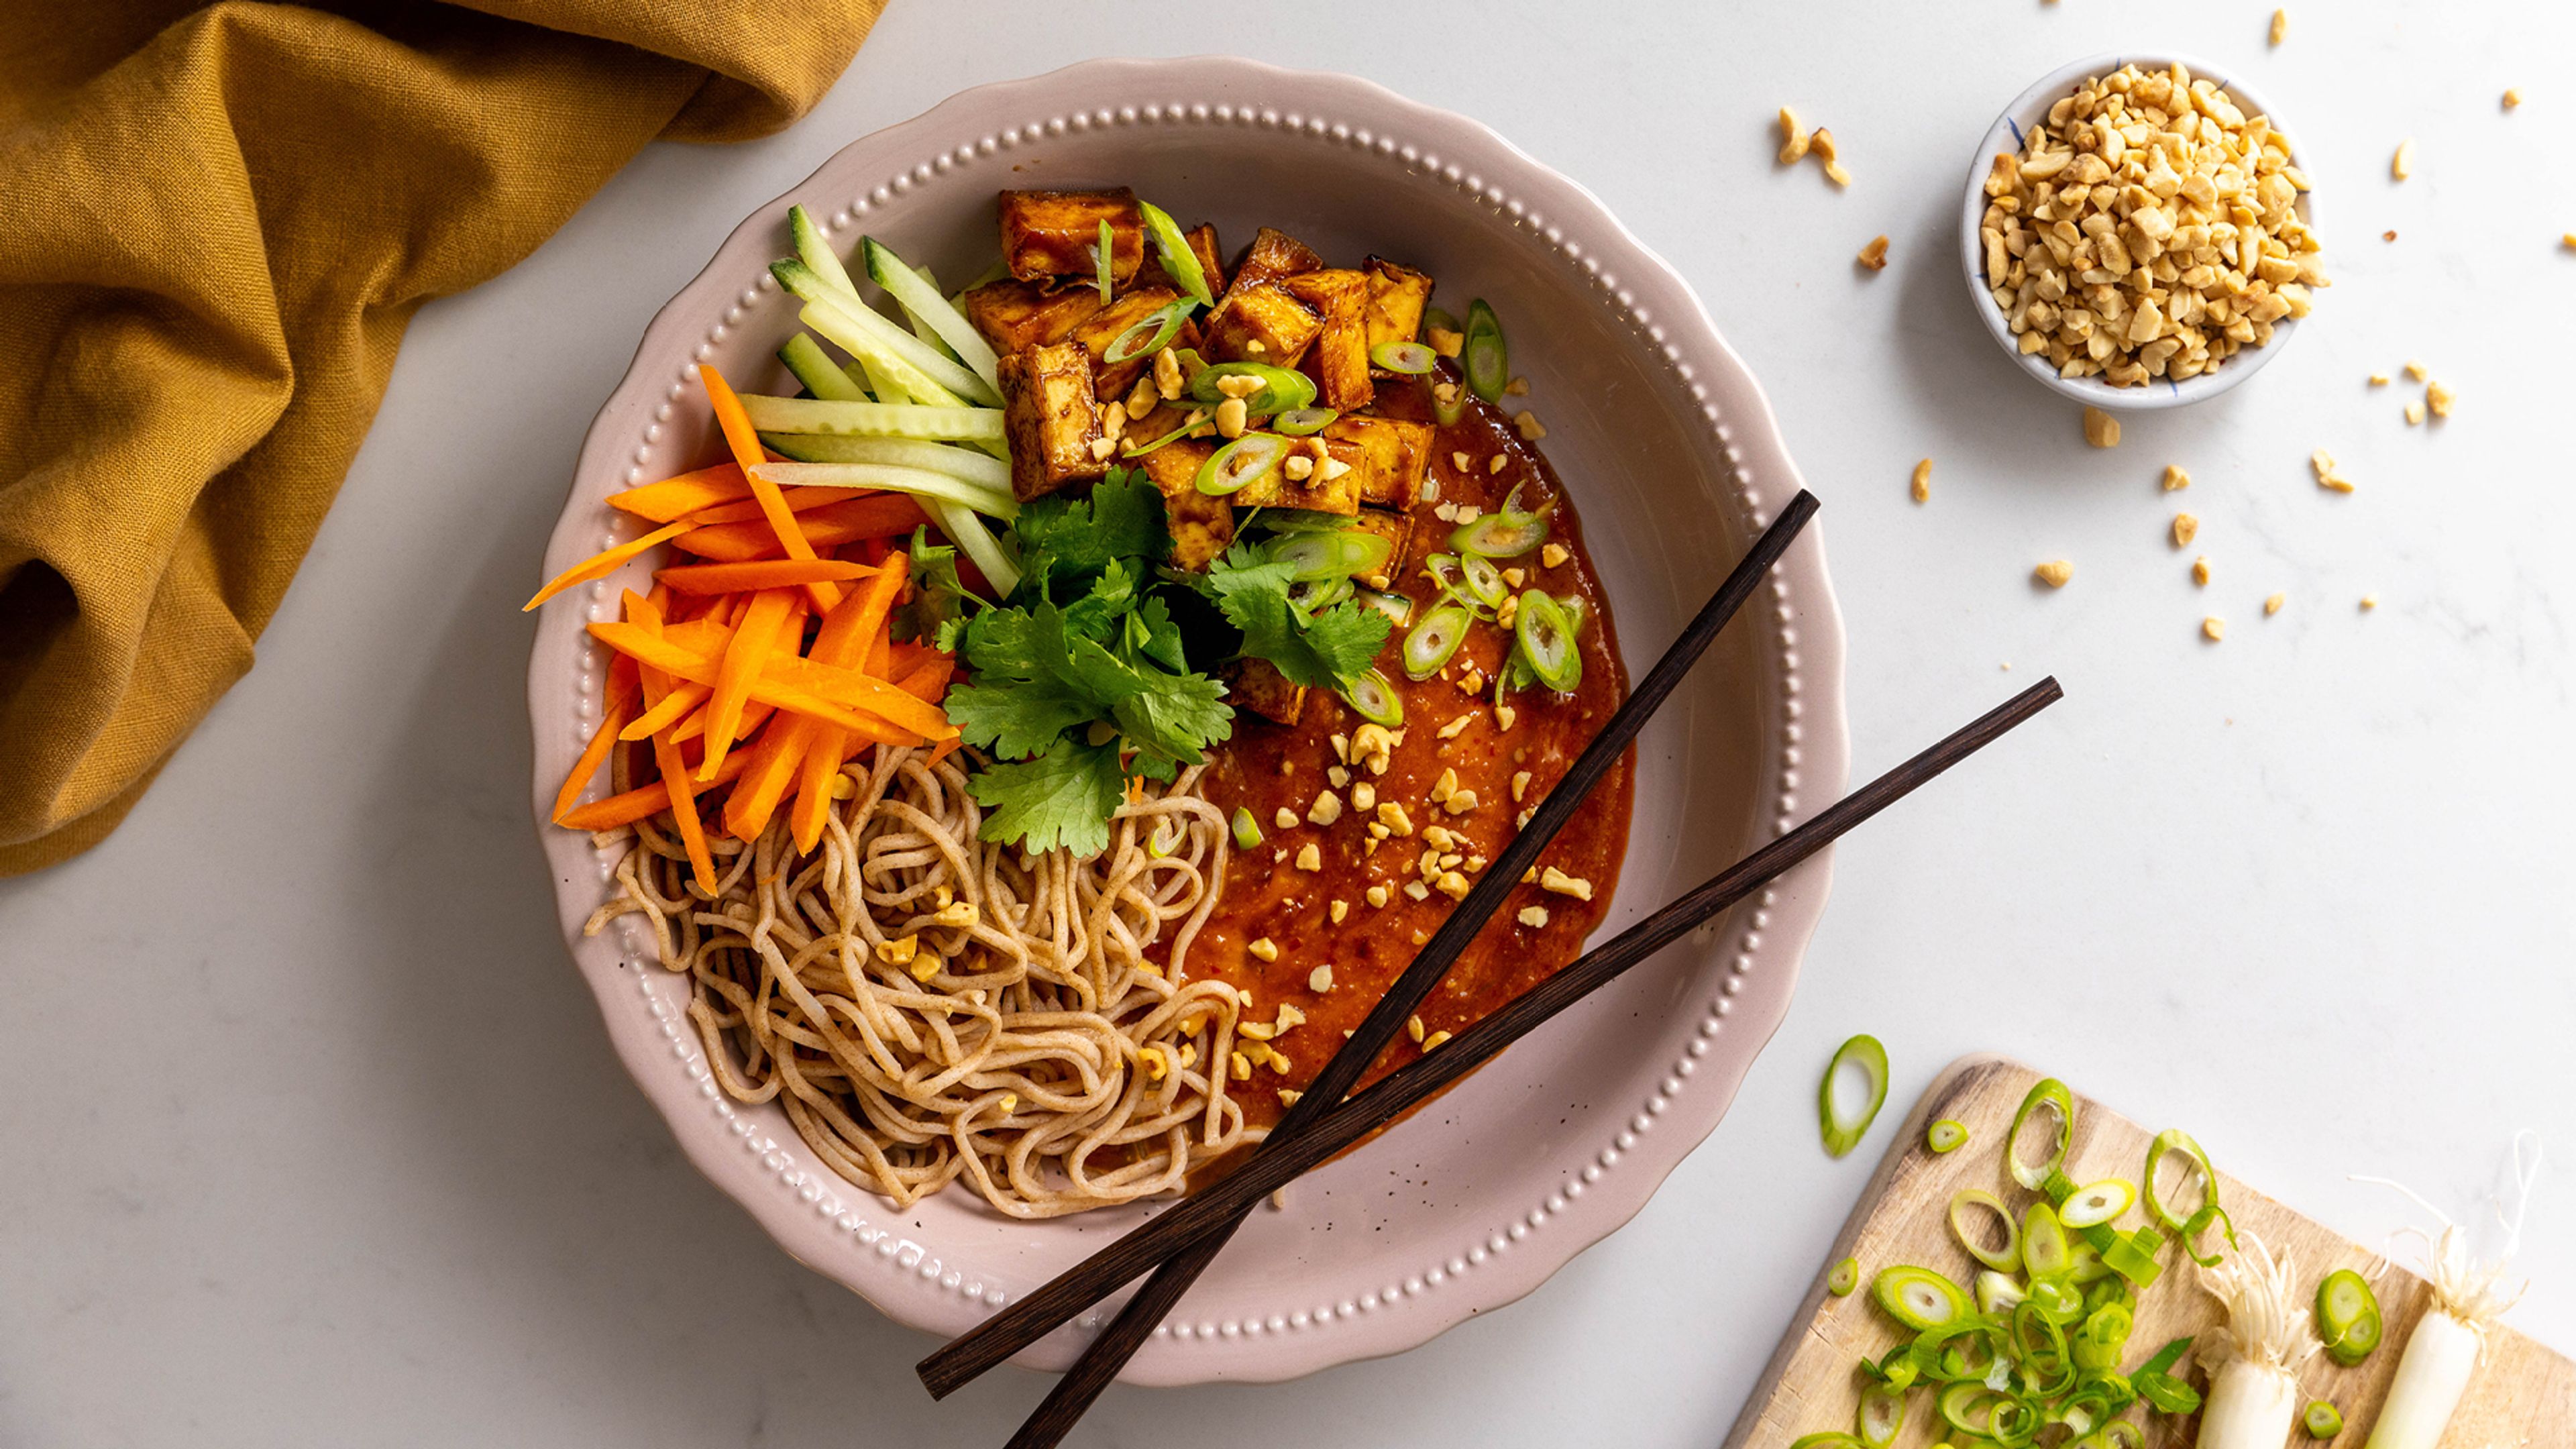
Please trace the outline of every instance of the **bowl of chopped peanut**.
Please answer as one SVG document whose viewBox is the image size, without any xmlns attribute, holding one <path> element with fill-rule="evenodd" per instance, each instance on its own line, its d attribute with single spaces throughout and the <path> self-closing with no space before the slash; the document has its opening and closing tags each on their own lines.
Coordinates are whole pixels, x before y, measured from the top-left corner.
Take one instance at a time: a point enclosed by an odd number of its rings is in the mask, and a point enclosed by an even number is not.
<svg viewBox="0 0 2576 1449">
<path fill-rule="evenodd" d="M 2325 284 L 2305 171 L 2268 105 L 2248 87 L 2205 62 L 2184 57 L 2111 55 L 2079 61 L 2049 74 L 2014 101 L 1985 136 L 1971 172 L 1962 218 L 1962 254 L 1973 306 L 1996 340 L 2032 376 L 2063 395 L 2105 410 L 2163 410 L 2214 396 L 2241 382 L 2283 347 Z"/>
</svg>

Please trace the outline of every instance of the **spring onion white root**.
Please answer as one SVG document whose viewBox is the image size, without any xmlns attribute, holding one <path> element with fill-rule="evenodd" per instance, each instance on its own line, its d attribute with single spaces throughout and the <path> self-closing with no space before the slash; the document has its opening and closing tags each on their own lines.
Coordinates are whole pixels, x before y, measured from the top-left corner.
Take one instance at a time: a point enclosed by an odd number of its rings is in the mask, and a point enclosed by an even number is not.
<svg viewBox="0 0 2576 1449">
<path fill-rule="evenodd" d="M 2536 1137 L 2526 1165 L 2523 1133 L 2514 1142 L 2514 1183 L 2517 1199 L 2502 1252 L 2492 1263 L 2473 1259 L 2462 1228 L 2407 1188 L 2384 1179 L 2362 1178 L 2403 1192 L 2442 1224 L 2440 1235 L 2428 1238 L 2427 1272 L 2434 1301 L 2413 1329 L 2365 1449 L 2435 1449 L 2473 1378 L 2491 1326 L 2519 1300 L 2528 1283 L 2505 1287 L 2502 1276 L 2516 1249 L 2541 1158 Z"/>
<path fill-rule="evenodd" d="M 2287 1253 L 2274 1257 L 2251 1231 L 2242 1234 L 2240 1250 L 2217 1267 L 2200 1269 L 2201 1286 L 2222 1302 L 2227 1323 L 2206 1336 L 2204 1358 L 2213 1373 L 2197 1440 L 2200 1449 L 2283 1449 L 2304 1401 L 2297 1381 L 2297 1367 L 2319 1348 L 2297 1289 L 2297 1275 Z"/>
</svg>

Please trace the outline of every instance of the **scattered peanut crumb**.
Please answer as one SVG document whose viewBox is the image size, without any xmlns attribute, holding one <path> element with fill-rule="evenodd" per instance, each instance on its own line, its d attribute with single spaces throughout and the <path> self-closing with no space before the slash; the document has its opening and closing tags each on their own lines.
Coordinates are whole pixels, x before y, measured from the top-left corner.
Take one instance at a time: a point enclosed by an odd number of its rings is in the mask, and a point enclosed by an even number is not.
<svg viewBox="0 0 2576 1449">
<path fill-rule="evenodd" d="M 2446 418 L 2450 415 L 2455 395 L 2449 387 L 2437 380 L 2428 383 L 2425 401 L 2430 413 L 2435 417 Z"/>
<path fill-rule="evenodd" d="M 1437 355 L 1453 359 L 1458 357 L 1463 347 L 1464 336 L 1462 332 L 1445 329 L 1434 326 L 1426 329 L 1425 339 Z"/>
<path fill-rule="evenodd" d="M 2083 431 L 2086 442 L 2096 448 L 2112 448 L 2120 444 L 2121 428 L 2119 421 L 2108 413 L 2088 405 L 2083 412 Z"/>
<path fill-rule="evenodd" d="M 1859 265 L 1873 271 L 1883 271 L 1887 263 L 1887 253 L 1890 243 L 1888 235 L 1880 234 L 1861 248 L 1856 259 Z"/>
<path fill-rule="evenodd" d="M 1427 1052 L 1437 1048 L 1451 1039 L 1451 1033 L 1445 1030 L 1431 1032 L 1422 1042 L 1423 1051 Z"/>
<path fill-rule="evenodd" d="M 1457 716 L 1436 731 L 1438 737 L 1445 740 L 1454 739 L 1473 723 L 1475 717 L 1471 711 Z"/>
<path fill-rule="evenodd" d="M 1241 1081 L 1249 1079 L 1251 1068 L 1250 1061 L 1243 1051 L 1235 1051 L 1230 1054 L 1229 1073 L 1233 1080 Z"/>
<path fill-rule="evenodd" d="M 2409 426 L 2421 425 L 2426 419 L 2426 405 L 2423 400 L 2417 399 L 2406 403 L 2403 410 L 2404 419 Z"/>
<path fill-rule="evenodd" d="M 2408 179 L 2411 173 L 2414 145 L 2411 138 L 2399 143 L 2391 158 L 2390 171 L 2392 179 L 2402 182 Z"/>
<path fill-rule="evenodd" d="M 1350 787 L 1350 807 L 1364 813 L 1374 811 L 1377 802 L 1374 786 L 1366 781 L 1356 783 Z"/>
<path fill-rule="evenodd" d="M 1851 176 L 1838 160 L 1836 145 L 1829 130 L 1819 126 L 1809 139 L 1809 148 L 1818 157 L 1829 180 L 1839 187 L 1847 188 L 1851 183 Z"/>
<path fill-rule="evenodd" d="M 1551 892 L 1570 896 L 1587 901 L 1592 900 L 1592 884 L 1587 878 L 1572 876 L 1551 865 L 1542 870 L 1539 883 L 1542 889 Z"/>
<path fill-rule="evenodd" d="M 1274 827 L 1284 830 L 1294 828 L 1299 822 L 1299 817 L 1293 809 L 1283 806 L 1277 809 L 1274 814 Z"/>
<path fill-rule="evenodd" d="M 1319 792 L 1306 817 L 1309 822 L 1319 826 L 1329 826 L 1337 822 L 1342 816 L 1344 807 L 1341 797 L 1329 791 Z"/>
<path fill-rule="evenodd" d="M 2561 248 L 2572 251 L 2576 251 L 2576 231 L 2572 231 L 2561 234 Z"/>
<path fill-rule="evenodd" d="M 2508 88 L 2502 93 L 2501 102 L 2503 108 L 2509 111 L 2518 108 L 2522 101 L 2522 95 L 2518 88 Z"/>
<path fill-rule="evenodd" d="M 1383 884 L 1373 884 L 1365 891 L 1364 897 L 1372 908 L 1383 908 L 1389 903 L 1390 893 L 1387 886 Z"/>
<path fill-rule="evenodd" d="M 2286 603 L 2286 594 L 2279 592 L 2275 592 L 2267 597 L 2263 604 L 2264 612 L 2267 617 L 2278 614 Z"/>
<path fill-rule="evenodd" d="M 1510 788 L 1513 801 L 1518 804 L 1523 800 L 1532 777 L 1530 771 L 1518 771 L 1511 777 Z"/>
<path fill-rule="evenodd" d="M 907 965 L 915 959 L 919 944 L 917 933 L 877 943 L 873 952 L 882 963 L 898 967 Z"/>
<path fill-rule="evenodd" d="M 2191 479 L 2187 472 L 2179 465 L 2167 465 L 2162 476 L 2162 487 L 2164 491 L 2178 491 L 2190 487 Z"/>
<path fill-rule="evenodd" d="M 2210 560 L 2205 556 L 2199 556 L 2195 561 L 2192 571 L 2192 577 L 2197 585 L 2205 587 L 2210 583 L 2212 575 Z"/>
<path fill-rule="evenodd" d="M 1547 431 L 1532 411 L 1522 410 L 1514 415 L 1514 424 L 1520 436 L 1527 441 L 1538 441 L 1546 436 Z"/>
<path fill-rule="evenodd" d="M 1526 396 L 1530 391 L 1530 386 L 1525 376 L 1514 376 L 1508 381 L 1503 389 L 1504 396 Z"/>
<path fill-rule="evenodd" d="M 1254 940 L 1247 948 L 1250 954 L 1265 962 L 1274 962 L 1278 956 L 1278 948 L 1272 940 L 1265 936 Z"/>
<path fill-rule="evenodd" d="M 2071 579 L 2072 566 L 2069 560 L 2057 559 L 2041 563 L 2034 569 L 2034 577 L 2054 588 L 2062 587 Z"/>
<path fill-rule="evenodd" d="M 1455 469 L 1463 473 L 1469 470 L 1471 466 L 1471 460 L 1468 454 L 1463 450 L 1453 450 L 1451 460 Z"/>
<path fill-rule="evenodd" d="M 1302 1097 L 1302 1093 L 1293 1089 L 1277 1088 L 1277 1097 L 1283 1107 L 1293 1107 Z M 1271 1194 L 1271 1204 L 1274 1209 L 1285 1208 L 1285 1190 L 1284 1186 Z"/>
<path fill-rule="evenodd" d="M 1804 158 L 1809 148 L 1809 135 L 1790 107 L 1782 106 L 1778 112 L 1778 125 L 1782 139 L 1777 161 L 1782 165 L 1793 165 Z"/>
<path fill-rule="evenodd" d="M 1517 711 L 1513 706 L 1499 704 L 1494 707 L 1497 731 L 1507 732 L 1512 729 L 1517 717 Z"/>
<path fill-rule="evenodd" d="M 2421 382 L 2428 379 L 2428 369 L 2425 363 L 2419 360 L 2409 360 L 2404 366 L 2404 370 L 2411 379 Z"/>
<path fill-rule="evenodd" d="M 1488 459 L 1487 470 L 1490 475 L 1497 475 L 1502 472 L 1508 461 L 1507 455 L 1497 452 Z M 1530 416 L 1524 412 L 1523 417 Z M 1543 428 L 1540 433 L 1543 437 Z"/>
<path fill-rule="evenodd" d="M 1927 457 L 1918 461 L 1911 474 L 1911 498 L 1918 503 L 1927 502 L 1930 495 L 1930 480 L 1933 461 Z"/>
<path fill-rule="evenodd" d="M 1291 453 L 1282 464 L 1282 470 L 1291 481 L 1303 481 L 1314 472 L 1314 459 L 1303 452 Z"/>
<path fill-rule="evenodd" d="M 1333 967 L 1329 963 L 1315 967 L 1310 974 L 1308 983 L 1310 991 L 1320 994 L 1329 992 L 1333 987 Z"/>
<path fill-rule="evenodd" d="M 2373 387 L 2381 387 L 2389 385 L 2391 381 L 2390 375 L 2384 372 L 2374 372 L 2368 375 L 2368 384 Z"/>
<path fill-rule="evenodd" d="M 2288 31 L 2288 17 L 2285 9 L 2276 8 L 2272 14 L 2269 29 L 2269 44 L 2276 47 L 2282 43 Z"/>
<path fill-rule="evenodd" d="M 1333 899 L 1328 906 L 1328 919 L 1332 924 L 1339 925 L 1346 919 L 1349 909 L 1347 902 L 1340 899 Z"/>
<path fill-rule="evenodd" d="M 2392 243 L 2398 239 L 2398 233 L 2394 228 L 2383 231 L 2382 237 L 2383 242 Z"/>
<path fill-rule="evenodd" d="M 1419 1043 L 1424 1039 L 1425 1029 L 1419 1014 L 1409 1016 L 1406 1026 L 1407 1035 L 1414 1042 Z"/>
<path fill-rule="evenodd" d="M 1296 856 L 1295 863 L 1298 869 L 1311 872 L 1320 871 L 1322 863 L 1320 847 L 1317 843 L 1311 841 L 1300 848 Z"/>
<path fill-rule="evenodd" d="M 1540 560 L 1543 567 L 1552 569 L 1564 565 L 1571 557 L 1570 550 L 1561 544 L 1552 541 L 1542 546 Z"/>
<path fill-rule="evenodd" d="M 2187 546 L 2196 536 L 2198 525 L 2196 516 L 2187 512 L 2177 513 L 2172 522 L 2171 531 L 2172 540 L 2175 547 Z"/>
<path fill-rule="evenodd" d="M 2226 629 L 2226 621 L 2218 616 L 2208 616 L 2202 621 L 2201 631 L 2206 638 L 2214 642 L 2222 640 Z"/>
<path fill-rule="evenodd" d="M 2340 493 L 2352 493 L 2355 485 L 2341 471 L 2338 463 L 2328 451 L 2321 448 L 2312 451 L 2311 466 L 2319 486 Z"/>
<path fill-rule="evenodd" d="M 1549 923 L 1550 912 L 1543 906 L 1533 905 L 1522 908 L 1517 914 L 1517 920 L 1521 925 L 1535 929 L 1543 928 Z"/>
<path fill-rule="evenodd" d="M 2379 596 L 2375 593 L 2367 593 L 2360 599 L 2360 608 L 2366 611 L 2375 609 L 2379 603 Z"/>
</svg>

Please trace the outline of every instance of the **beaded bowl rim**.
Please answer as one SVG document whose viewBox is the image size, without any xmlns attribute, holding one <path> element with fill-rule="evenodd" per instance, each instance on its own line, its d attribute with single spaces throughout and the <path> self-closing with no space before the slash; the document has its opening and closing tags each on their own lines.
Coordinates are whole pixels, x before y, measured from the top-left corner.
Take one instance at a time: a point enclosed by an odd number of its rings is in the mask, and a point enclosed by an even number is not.
<svg viewBox="0 0 2576 1449">
<path fill-rule="evenodd" d="M 1054 136 L 1129 125 L 1204 125 L 1215 143 L 1246 127 L 1376 154 L 1390 165 L 1389 189 L 1447 185 L 1482 201 L 1496 222 L 1551 250 L 1650 349 L 1722 463 L 1748 540 L 1801 486 L 1766 400 L 1686 284 L 1586 191 L 1475 122 L 1350 76 L 1289 70 L 1227 56 L 1167 60 L 1096 60 L 961 92 L 921 115 L 854 141 L 748 218 L 649 325 L 630 368 L 586 435 L 570 498 L 547 551 L 549 573 L 593 552 L 613 518 L 600 499 L 634 481 L 715 340 L 778 291 L 766 270 L 788 202 L 803 201 L 836 231 L 980 161 Z M 1276 1380 L 1413 1347 L 1469 1317 L 1515 1301 L 1639 1211 L 1671 1170 L 1712 1130 L 1781 1018 L 1830 884 L 1830 852 L 1803 866 L 1718 925 L 1738 937 L 1733 971 L 1713 971 L 1694 1033 L 1610 1141 L 1547 1169 L 1527 1208 L 1509 1221 L 1432 1233 L 1438 1251 L 1366 1267 L 1378 1285 L 1219 1320 L 1175 1315 L 1131 1362 L 1123 1378 L 1147 1384 Z M 636 969 L 636 952 L 581 934 L 612 858 L 546 821 L 555 788 L 596 711 L 600 663 L 571 607 L 542 615 L 530 665 L 530 708 L 537 749 L 533 799 L 568 948 L 596 996 L 615 1049 L 693 1163 L 791 1253 L 912 1328 L 954 1335 L 1009 1299 L 1011 1290 L 907 1231 L 887 1204 L 822 1169 L 773 1108 L 739 1109 L 722 1094 L 655 969 Z M 1843 788 L 1848 760 L 1841 622 L 1825 572 L 1820 531 L 1811 524 L 1744 621 L 1766 631 L 1756 664 L 1782 718 L 1764 723 L 1759 810 L 1771 835 L 1803 818 L 1797 794 L 1829 800 Z M 1030 1367 L 1068 1365 L 1098 1311 L 1022 1355 Z M 639 564 L 582 594 L 595 618 Z"/>
</svg>

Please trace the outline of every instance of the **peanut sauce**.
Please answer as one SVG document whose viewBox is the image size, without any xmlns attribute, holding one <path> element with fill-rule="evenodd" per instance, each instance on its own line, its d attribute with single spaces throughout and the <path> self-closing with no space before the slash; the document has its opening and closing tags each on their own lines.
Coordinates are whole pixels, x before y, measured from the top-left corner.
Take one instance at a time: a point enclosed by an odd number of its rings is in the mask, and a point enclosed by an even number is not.
<svg viewBox="0 0 2576 1449">
<path fill-rule="evenodd" d="M 1289 1005 L 1306 1017 L 1271 1043 L 1287 1064 L 1262 1063 L 1230 1087 L 1252 1125 L 1271 1125 L 1286 1111 L 1280 1093 L 1305 1089 L 1457 903 L 1436 888 L 1417 901 L 1404 887 L 1433 884 L 1420 868 L 1428 826 L 1452 832 L 1458 872 L 1471 885 L 1517 832 L 1517 819 L 1551 790 L 1627 695 L 1610 614 L 1571 499 L 1535 446 L 1521 438 L 1505 411 L 1472 399 L 1458 422 L 1437 429 L 1432 472 L 1438 499 L 1413 504 L 1414 534 L 1390 573 L 1391 589 L 1413 599 L 1416 621 L 1443 592 L 1422 570 L 1427 555 L 1450 552 L 1454 523 L 1433 513 L 1443 502 L 1495 513 L 1516 487 L 1524 510 L 1546 510 L 1550 540 L 1571 555 L 1551 569 L 1539 549 L 1497 565 L 1522 571 L 1521 586 L 1581 597 L 1589 609 L 1579 635 L 1583 677 L 1570 695 L 1535 686 L 1507 696 L 1511 727 L 1499 729 L 1492 680 L 1511 650 L 1510 631 L 1479 620 L 1444 671 L 1418 683 L 1405 676 L 1399 648 L 1409 625 L 1392 631 L 1377 664 L 1404 702 L 1404 724 L 1384 774 L 1342 760 L 1332 744 L 1367 723 L 1330 690 L 1311 690 L 1293 727 L 1238 712 L 1234 737 L 1216 750 L 1204 790 L 1221 810 L 1249 809 L 1265 835 L 1262 845 L 1234 855 L 1220 903 L 1188 954 L 1190 975 L 1223 979 L 1253 995 L 1245 1020 L 1270 1023 Z M 1624 852 L 1633 796 L 1633 753 L 1615 766 L 1547 850 L 1541 863 L 1590 884 L 1590 901 L 1531 883 L 1516 888 L 1419 1011 L 1424 1037 L 1457 1032 L 1573 961 L 1608 909 Z M 1381 381 L 1376 412 L 1431 422 L 1428 387 Z M 1364 783 L 1410 822 L 1369 849 L 1377 811 L 1353 808 L 1351 786 Z M 1478 803 L 1456 815 L 1431 797 L 1445 769 Z M 1422 1046 L 1400 1037 L 1363 1080 L 1376 1078 L 1421 1054 Z M 1319 793 L 1338 795 L 1344 810 L 1330 826 L 1308 821 Z M 1321 869 L 1300 869 L 1297 857 L 1308 844 L 1320 847 Z M 1313 990 L 1313 973 L 1331 967 L 1329 990 Z M 1546 911 L 1543 926 L 1519 919 L 1530 906 Z M 1350 785 L 1334 787 L 1329 770 L 1346 768 Z M 1463 716 L 1469 721 L 1453 739 L 1440 730 Z M 1277 954 L 1266 961 L 1251 948 L 1265 939 Z M 1368 903 L 1371 886 L 1385 887 L 1385 906 Z M 1297 816 L 1293 828 L 1277 825 L 1283 807 Z M 1517 800 L 1511 782 L 1521 771 L 1529 777 Z"/>
</svg>

